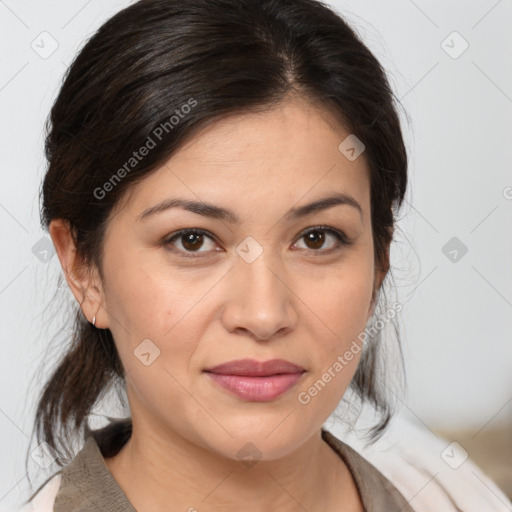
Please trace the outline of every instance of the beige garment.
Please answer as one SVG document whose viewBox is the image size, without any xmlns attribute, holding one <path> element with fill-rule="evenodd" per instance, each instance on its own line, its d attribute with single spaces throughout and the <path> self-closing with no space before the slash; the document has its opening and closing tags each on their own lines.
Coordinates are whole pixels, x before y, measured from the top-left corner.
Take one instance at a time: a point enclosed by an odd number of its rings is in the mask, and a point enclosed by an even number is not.
<svg viewBox="0 0 512 512">
<path fill-rule="evenodd" d="M 84 446 L 70 463 L 52 477 L 60 478 L 60 484 L 53 507 L 53 512 L 89 512 L 93 511 L 112 512 L 136 512 L 106 465 L 104 459 L 116 454 L 131 436 L 131 421 L 127 419 L 115 421 L 102 429 L 88 432 Z M 341 441 L 328 431 L 322 428 L 322 437 L 345 462 L 352 474 L 360 494 L 366 512 L 414 512 L 403 496 L 387 478 L 351 447 Z"/>
</svg>

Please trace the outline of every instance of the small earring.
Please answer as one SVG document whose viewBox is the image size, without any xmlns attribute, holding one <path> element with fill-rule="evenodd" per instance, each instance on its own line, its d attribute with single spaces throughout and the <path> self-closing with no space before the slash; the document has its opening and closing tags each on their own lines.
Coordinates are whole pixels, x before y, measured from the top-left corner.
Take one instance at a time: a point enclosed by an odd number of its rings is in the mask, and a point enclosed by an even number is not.
<svg viewBox="0 0 512 512">
<path fill-rule="evenodd" d="M 97 317 L 93 316 L 92 323 L 93 326 L 95 326 L 96 318 Z"/>
</svg>

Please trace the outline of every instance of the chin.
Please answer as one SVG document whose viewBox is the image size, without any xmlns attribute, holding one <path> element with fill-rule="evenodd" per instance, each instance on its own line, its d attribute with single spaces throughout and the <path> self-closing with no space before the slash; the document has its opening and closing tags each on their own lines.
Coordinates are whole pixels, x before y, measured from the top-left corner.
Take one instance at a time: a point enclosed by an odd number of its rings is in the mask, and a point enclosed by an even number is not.
<svg viewBox="0 0 512 512">
<path fill-rule="evenodd" d="M 219 434 L 213 438 L 210 429 L 204 436 L 201 444 L 210 451 L 215 452 L 231 460 L 246 462 L 249 468 L 251 461 L 271 461 L 280 459 L 288 455 L 303 444 L 311 435 L 309 430 L 302 432 L 295 423 L 290 422 L 286 425 L 280 424 L 287 415 L 280 415 L 280 417 L 267 422 L 260 421 L 256 424 L 247 424 L 247 417 L 244 421 L 245 425 L 224 422 L 223 425 L 227 432 L 220 428 Z"/>
</svg>

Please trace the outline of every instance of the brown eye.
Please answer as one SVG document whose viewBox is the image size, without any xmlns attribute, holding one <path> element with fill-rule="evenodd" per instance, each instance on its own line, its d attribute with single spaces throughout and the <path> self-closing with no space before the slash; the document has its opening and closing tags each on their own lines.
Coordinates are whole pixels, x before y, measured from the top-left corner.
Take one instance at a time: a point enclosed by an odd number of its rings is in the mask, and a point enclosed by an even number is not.
<svg viewBox="0 0 512 512">
<path fill-rule="evenodd" d="M 187 250 L 194 251 L 198 249 L 203 243 L 203 235 L 195 233 L 190 233 L 185 235 L 181 235 L 181 239 L 183 247 Z"/>
<path fill-rule="evenodd" d="M 204 231 L 199 229 L 194 228 L 190 229 L 182 230 L 170 236 L 164 243 L 168 246 L 172 246 L 171 250 L 182 253 L 186 256 L 192 253 L 196 253 L 201 254 L 210 252 L 216 245 L 211 236 Z M 208 241 L 210 241 L 211 247 L 208 249 Z M 200 250 L 206 245 L 206 250 Z"/>
<path fill-rule="evenodd" d="M 309 231 L 305 236 L 304 234 L 304 239 L 306 240 L 306 244 L 309 248 L 313 249 L 317 249 L 321 248 L 325 241 L 325 233 L 319 230 Z"/>
<path fill-rule="evenodd" d="M 349 245 L 349 242 L 347 238 L 343 233 L 328 227 L 319 226 L 308 230 L 308 231 L 302 233 L 299 239 L 305 241 L 306 248 L 315 251 L 313 252 L 327 253 L 340 248 L 345 245 Z M 329 239 L 333 240 L 325 250 L 320 250 Z"/>
</svg>

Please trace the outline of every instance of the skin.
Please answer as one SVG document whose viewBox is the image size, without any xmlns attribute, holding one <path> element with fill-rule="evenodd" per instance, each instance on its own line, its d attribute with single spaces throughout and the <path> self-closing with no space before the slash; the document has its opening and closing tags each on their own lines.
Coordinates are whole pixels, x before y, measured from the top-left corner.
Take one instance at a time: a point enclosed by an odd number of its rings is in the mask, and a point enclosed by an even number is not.
<svg viewBox="0 0 512 512">
<path fill-rule="evenodd" d="M 373 310 L 372 291 L 379 287 L 385 275 L 375 270 L 370 213 L 370 180 L 364 155 L 350 162 L 337 148 L 348 133 L 324 110 L 300 98 L 292 98 L 269 112 L 227 117 L 196 133 L 166 164 L 129 190 L 110 218 L 104 239 L 103 280 L 94 267 L 83 268 L 65 222 L 58 219 L 51 222 L 50 232 L 70 287 L 90 322 L 95 314 L 97 327 L 110 328 L 126 372 L 126 383 L 134 434 L 117 456 L 104 461 L 137 511 L 173 510 L 231 511 L 242 509 L 250 511 L 298 511 L 363 510 L 358 492 L 347 466 L 321 438 L 320 428 L 342 398 L 357 368 L 360 352 L 305 406 L 298 401 L 298 394 L 309 389 L 363 331 Z M 202 370 L 241 357 L 262 360 L 282 357 L 307 369 L 299 384 L 271 402 L 248 402 L 221 389 Z M 205 201 L 231 210 L 241 218 L 236 225 L 173 207 L 138 221 L 140 213 L 171 197 Z M 361 205 L 362 213 L 350 205 L 338 205 L 292 221 L 284 219 L 286 212 L 335 191 L 347 193 Z M 325 230 L 323 242 L 309 242 L 302 231 L 321 224 L 342 231 L 352 244 L 342 245 Z M 200 228 L 209 232 L 195 252 L 182 236 L 166 244 L 162 241 L 183 228 Z M 144 338 L 152 340 L 161 354 L 147 367 L 133 353 Z M 251 264 L 241 258 L 235 249 L 250 235 L 264 251 Z M 252 468 L 241 463 L 236 453 L 250 441 L 262 455 Z M 200 257 L 182 256 L 187 251 Z"/>
</svg>

